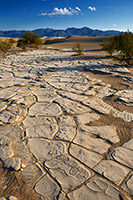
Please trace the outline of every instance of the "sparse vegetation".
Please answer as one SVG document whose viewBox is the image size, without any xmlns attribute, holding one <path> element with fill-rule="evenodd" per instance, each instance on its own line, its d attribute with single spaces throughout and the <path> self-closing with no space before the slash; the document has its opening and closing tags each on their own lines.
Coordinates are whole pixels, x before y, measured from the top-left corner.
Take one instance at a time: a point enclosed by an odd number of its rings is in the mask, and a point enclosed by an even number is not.
<svg viewBox="0 0 133 200">
<path fill-rule="evenodd" d="M 78 53 L 78 55 L 81 55 L 83 50 L 83 48 L 80 43 L 76 43 L 72 48 L 72 50 Z"/>
<path fill-rule="evenodd" d="M 11 38 L 7 40 L 10 42 L 8 43 L 14 44 L 16 42 L 15 39 Z"/>
<path fill-rule="evenodd" d="M 104 43 L 101 43 L 102 48 L 109 53 L 110 56 L 112 56 L 115 50 L 116 46 L 115 41 L 114 43 L 114 39 L 107 39 L 107 38 L 102 42 Z"/>
<path fill-rule="evenodd" d="M 120 60 L 120 61 L 124 61 L 128 64 L 132 64 L 133 56 L 133 33 L 129 31 L 128 31 L 123 34 L 121 34 L 117 36 L 115 36 L 109 40 L 104 41 L 101 45 L 105 51 L 106 50 L 109 54 L 111 57 L 115 51 L 118 52 L 118 55 L 113 57 Z"/>
<path fill-rule="evenodd" d="M 0 43 L 0 50 L 5 54 L 11 49 L 14 42 L 13 40 L 9 39 L 5 40 L 1 40 Z"/>
<path fill-rule="evenodd" d="M 34 33 L 30 32 L 25 32 L 22 36 L 23 38 L 18 40 L 17 47 L 19 47 L 23 49 L 24 50 L 28 47 L 33 47 L 38 49 L 39 48 L 40 48 L 43 43 L 42 40 L 37 33 L 33 32 Z"/>
<path fill-rule="evenodd" d="M 24 41 L 26 40 L 20 39 L 19 38 L 17 45 L 17 47 L 19 47 L 23 49 L 24 50 L 26 50 L 27 46 L 26 42 Z"/>
</svg>

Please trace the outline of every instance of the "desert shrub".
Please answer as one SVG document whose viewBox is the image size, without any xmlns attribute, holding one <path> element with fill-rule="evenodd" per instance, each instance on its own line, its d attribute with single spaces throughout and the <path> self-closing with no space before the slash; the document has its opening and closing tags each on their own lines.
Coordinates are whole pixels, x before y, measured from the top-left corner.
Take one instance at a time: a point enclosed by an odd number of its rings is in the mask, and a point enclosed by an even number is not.
<svg viewBox="0 0 133 200">
<path fill-rule="evenodd" d="M 19 39 L 17 45 L 17 47 L 19 47 L 23 49 L 24 50 L 26 50 L 27 46 L 27 45 L 24 39 Z"/>
<path fill-rule="evenodd" d="M 8 52 L 11 48 L 12 47 L 12 43 L 8 40 L 3 40 L 5 41 L 1 40 L 0 43 L 0 49 L 4 54 Z"/>
<path fill-rule="evenodd" d="M 104 50 L 108 52 L 111 57 L 116 49 L 116 44 L 113 37 L 112 39 L 111 39 L 106 39 L 103 41 L 104 42 L 100 44 Z"/>
<path fill-rule="evenodd" d="M 81 55 L 83 50 L 83 48 L 80 43 L 76 43 L 72 48 L 72 50 L 78 53 L 78 55 Z"/>
<path fill-rule="evenodd" d="M 17 47 L 19 47 L 23 49 L 24 51 L 27 47 L 31 47 L 38 48 L 42 45 L 42 40 L 37 33 L 33 32 L 34 33 L 30 32 L 25 32 L 22 36 L 23 38 L 18 40 Z"/>
<path fill-rule="evenodd" d="M 118 52 L 118 55 L 114 57 L 122 61 L 124 61 L 128 64 L 131 64 L 132 63 L 133 55 L 133 33 L 129 31 L 128 31 L 123 34 L 121 34 L 117 36 L 115 36 L 111 39 L 107 41 L 105 41 L 101 44 L 104 50 L 106 50 L 112 57 L 112 55 L 114 51 Z"/>
<path fill-rule="evenodd" d="M 8 43 L 14 44 L 16 42 L 15 39 L 11 38 L 7 40 L 10 42 Z"/>
<path fill-rule="evenodd" d="M 116 42 L 117 46 L 116 45 L 116 50 L 121 52 L 121 54 L 127 58 L 132 58 L 133 56 L 133 33 L 129 31 L 128 31 L 123 35 L 119 35 L 118 37 L 114 36 L 116 37 L 114 38 Z"/>
</svg>

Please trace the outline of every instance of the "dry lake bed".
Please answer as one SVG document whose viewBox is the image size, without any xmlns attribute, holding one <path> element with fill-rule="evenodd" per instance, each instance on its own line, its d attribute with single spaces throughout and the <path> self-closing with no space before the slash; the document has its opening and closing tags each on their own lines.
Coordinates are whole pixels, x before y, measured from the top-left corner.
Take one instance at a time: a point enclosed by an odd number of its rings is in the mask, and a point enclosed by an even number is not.
<svg viewBox="0 0 133 200">
<path fill-rule="evenodd" d="M 5 56 L 0 63 L 0 200 L 39 200 L 37 199 L 47 200 L 131 200 L 133 196 L 133 92 L 133 69 L 117 63 L 111 59 L 103 58 L 95 59 L 97 58 L 72 57 L 73 52 L 67 49 L 61 50 L 52 50 L 33 50 Z"/>
</svg>

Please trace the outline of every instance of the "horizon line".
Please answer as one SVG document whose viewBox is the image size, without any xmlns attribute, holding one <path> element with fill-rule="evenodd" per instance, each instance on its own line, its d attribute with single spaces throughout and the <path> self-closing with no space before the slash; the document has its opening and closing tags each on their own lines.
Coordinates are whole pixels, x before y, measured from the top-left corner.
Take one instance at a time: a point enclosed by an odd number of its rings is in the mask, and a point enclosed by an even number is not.
<svg viewBox="0 0 133 200">
<path fill-rule="evenodd" d="M 0 31 L 32 31 L 40 29 L 46 29 L 61 30 L 66 30 L 70 28 L 82 29 L 83 28 L 89 28 L 93 30 L 109 31 L 119 31 L 124 32 L 128 30 L 129 29 L 125 30 L 113 29 L 103 29 L 95 28 L 91 28 L 87 26 L 80 27 L 76 27 L 70 26 L 72 27 L 64 28 L 54 28 L 50 27 L 42 28 L 26 29 L 10 29 L 6 30 L 2 29 L 4 30 L 0 29 Z"/>
</svg>

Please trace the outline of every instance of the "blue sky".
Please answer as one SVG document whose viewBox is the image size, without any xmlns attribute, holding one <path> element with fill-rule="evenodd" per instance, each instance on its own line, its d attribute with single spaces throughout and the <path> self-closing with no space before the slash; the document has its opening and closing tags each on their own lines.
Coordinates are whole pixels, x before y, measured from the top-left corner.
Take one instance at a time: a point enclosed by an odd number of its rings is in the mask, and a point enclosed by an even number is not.
<svg viewBox="0 0 133 200">
<path fill-rule="evenodd" d="M 46 27 L 57 29 L 64 29 L 70 27 L 81 27 L 86 26 L 95 29 L 110 30 L 114 29 L 119 30 L 125 30 L 129 29 L 129 30 L 133 31 L 133 0 L 0 0 L 0 30 L 31 30 L 39 28 L 48 28 Z"/>
</svg>

